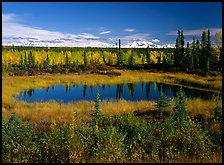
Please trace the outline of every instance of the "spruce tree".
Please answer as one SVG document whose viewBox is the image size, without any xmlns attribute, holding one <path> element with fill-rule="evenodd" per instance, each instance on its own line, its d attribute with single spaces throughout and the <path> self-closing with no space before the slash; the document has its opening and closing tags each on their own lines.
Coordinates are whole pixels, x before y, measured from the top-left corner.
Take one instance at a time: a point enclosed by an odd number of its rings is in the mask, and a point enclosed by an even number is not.
<svg viewBox="0 0 224 165">
<path fill-rule="evenodd" d="M 111 58 L 109 56 L 108 64 L 111 65 L 112 65 Z"/>
<path fill-rule="evenodd" d="M 206 42 L 207 38 L 206 40 L 207 36 L 206 38 L 206 33 L 204 30 L 202 34 L 201 49 L 201 54 L 199 59 L 200 63 L 200 67 L 203 69 L 207 68 L 206 67 L 206 61 L 207 57 L 206 54 L 207 56 L 206 47 Z"/>
<path fill-rule="evenodd" d="M 176 103 L 174 107 L 175 116 L 174 117 L 176 124 L 177 127 L 182 128 L 187 127 L 188 125 L 188 116 L 185 100 L 184 92 L 181 87 L 179 92 L 178 93 L 177 92 Z"/>
<path fill-rule="evenodd" d="M 210 35 L 210 31 L 208 28 L 207 39 L 206 45 L 207 49 L 206 54 L 207 52 L 206 59 L 207 63 L 206 64 L 206 71 L 208 72 L 210 68 L 210 64 L 211 54 L 211 44 Z"/>
<path fill-rule="evenodd" d="M 44 69 L 47 69 L 45 70 L 50 71 L 51 70 L 50 65 L 50 61 L 48 55 L 48 53 L 44 62 Z"/>
<path fill-rule="evenodd" d="M 193 37 L 192 48 L 191 55 L 193 59 L 193 67 L 194 69 L 198 68 L 198 64 L 199 60 L 198 57 L 199 59 L 198 54 L 197 45 L 196 44 L 195 37 Z"/>
<path fill-rule="evenodd" d="M 25 51 L 24 62 L 24 67 L 26 70 L 28 66 L 27 55 L 26 57 L 26 53 Z"/>
<path fill-rule="evenodd" d="M 184 56 L 184 43 L 185 45 L 184 39 L 183 30 L 181 31 L 180 40 L 180 47 L 181 45 L 180 50 L 180 64 L 182 65 L 183 64 Z"/>
<path fill-rule="evenodd" d="M 84 49 L 84 65 L 87 66 L 87 60 L 86 51 Z"/>
<path fill-rule="evenodd" d="M 24 65 L 23 56 L 21 54 L 20 59 L 20 68 L 21 70 L 24 69 Z"/>
<path fill-rule="evenodd" d="M 119 40 L 119 47 L 117 51 L 117 63 L 119 66 L 123 65 L 123 52 L 121 50 L 121 41 L 119 38 L 118 42 Z"/>
<path fill-rule="evenodd" d="M 149 46 L 147 46 L 147 47 L 146 51 L 147 49 L 146 56 L 147 64 L 150 64 L 150 57 Z"/>
<path fill-rule="evenodd" d="M 196 46 L 196 50 L 195 59 L 196 59 L 194 63 L 195 64 L 195 68 L 197 68 L 198 69 L 200 65 L 200 57 L 201 53 L 200 44 L 199 40 L 197 38 Z"/>
<path fill-rule="evenodd" d="M 220 122 L 222 119 L 222 114 L 221 109 L 218 103 L 218 98 L 216 95 L 215 99 L 215 103 L 214 114 L 214 118 L 215 120 Z"/>
<path fill-rule="evenodd" d="M 101 123 L 102 116 L 101 107 L 101 102 L 99 93 L 98 92 L 95 96 L 95 108 L 91 114 L 90 112 L 90 117 L 92 118 L 91 122 L 92 126 L 98 127 Z"/>
<path fill-rule="evenodd" d="M 129 65 L 132 67 L 134 67 L 135 63 L 134 52 L 133 49 L 129 60 Z"/>
<path fill-rule="evenodd" d="M 174 51 L 174 66 L 178 67 L 179 65 L 179 41 L 177 37 Z"/>
<path fill-rule="evenodd" d="M 186 55 L 187 62 L 187 66 L 188 70 L 193 70 L 194 68 L 194 64 L 193 61 L 194 63 L 193 58 L 193 54 L 190 55 L 189 41 L 188 43 L 187 41 Z"/>
<path fill-rule="evenodd" d="M 157 109 L 157 110 L 162 111 L 164 111 L 169 105 L 170 107 L 170 102 L 169 104 L 170 100 L 162 91 L 160 91 L 159 98 L 156 102 L 156 105 L 155 105 Z"/>
<path fill-rule="evenodd" d="M 70 63 L 67 52 L 66 54 L 65 63 L 66 68 L 68 68 L 70 65 Z"/>
<path fill-rule="evenodd" d="M 32 62 L 32 54 L 30 50 L 30 53 L 28 55 L 28 67 L 31 68 Z"/>
</svg>

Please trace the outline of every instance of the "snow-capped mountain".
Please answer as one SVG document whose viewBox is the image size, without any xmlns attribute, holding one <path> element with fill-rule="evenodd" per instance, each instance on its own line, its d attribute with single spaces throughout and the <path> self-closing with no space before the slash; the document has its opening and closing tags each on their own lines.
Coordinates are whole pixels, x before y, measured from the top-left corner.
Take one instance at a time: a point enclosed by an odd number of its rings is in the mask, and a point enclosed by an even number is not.
<svg viewBox="0 0 224 165">
<path fill-rule="evenodd" d="M 13 38 L 10 42 L 6 43 L 2 43 L 2 45 L 6 45 L 13 46 L 11 45 L 18 46 L 24 46 L 43 47 L 94 47 L 111 48 L 115 48 L 116 46 L 116 44 L 112 44 L 95 40 L 87 40 L 83 41 L 73 40 L 62 39 L 48 40 L 43 40 L 35 38 Z M 162 45 L 156 44 L 150 41 L 134 41 L 130 42 L 122 44 L 121 45 L 122 48 L 147 48 L 149 45 L 149 48 L 171 48 L 174 46 L 168 45 Z"/>
</svg>

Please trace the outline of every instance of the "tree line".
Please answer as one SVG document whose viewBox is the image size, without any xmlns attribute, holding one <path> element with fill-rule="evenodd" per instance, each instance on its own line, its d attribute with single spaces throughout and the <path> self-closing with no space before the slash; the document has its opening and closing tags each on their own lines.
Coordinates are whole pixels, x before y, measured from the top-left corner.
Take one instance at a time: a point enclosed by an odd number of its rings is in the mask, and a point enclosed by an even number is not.
<svg viewBox="0 0 224 165">
<path fill-rule="evenodd" d="M 116 42 L 116 48 L 45 48 L 40 48 L 32 47 L 31 49 L 26 47 L 7 47 L 3 46 L 3 70 L 11 72 L 17 70 L 21 70 L 34 69 L 50 71 L 55 68 L 59 69 L 66 68 L 70 69 L 79 66 L 105 65 L 134 67 L 138 66 L 142 66 L 146 67 L 151 66 L 158 65 L 162 67 L 170 67 L 179 68 L 185 71 L 202 70 L 208 72 L 216 69 L 219 65 L 221 68 L 222 54 L 222 40 L 221 33 L 217 32 L 215 37 L 218 44 L 218 46 L 212 46 L 211 42 L 210 29 L 203 31 L 201 41 L 197 38 L 193 37 L 193 43 L 185 42 L 183 29 L 182 31 L 178 30 L 178 34 L 174 48 L 121 48 L 121 39 L 118 40 L 118 45 Z"/>
</svg>

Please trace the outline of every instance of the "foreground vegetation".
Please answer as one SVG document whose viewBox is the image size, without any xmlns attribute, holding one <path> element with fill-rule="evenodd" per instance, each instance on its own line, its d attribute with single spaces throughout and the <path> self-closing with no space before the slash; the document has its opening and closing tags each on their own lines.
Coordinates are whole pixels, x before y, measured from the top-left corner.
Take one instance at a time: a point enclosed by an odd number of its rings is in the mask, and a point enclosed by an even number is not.
<svg viewBox="0 0 224 165">
<path fill-rule="evenodd" d="M 188 111 L 186 107 L 183 91 L 180 91 L 175 100 L 175 104 L 172 108 L 174 112 L 165 114 L 167 108 L 170 106 L 169 101 L 162 97 L 157 101 L 155 112 L 160 115 L 155 115 L 153 119 L 147 119 L 143 117 L 137 117 L 135 113 L 130 113 L 123 115 L 115 115 L 107 117 L 102 113 L 101 102 L 98 95 L 96 95 L 95 106 L 94 110 L 89 115 L 89 120 L 78 119 L 75 110 L 72 114 L 72 122 L 69 124 L 66 123 L 58 125 L 53 121 L 47 125 L 41 124 L 30 124 L 22 122 L 18 116 L 14 113 L 10 116 L 9 121 L 2 117 L 2 133 L 3 143 L 2 150 L 3 154 L 2 156 L 3 162 L 49 162 L 47 163 L 56 162 L 60 163 L 63 162 L 222 162 L 222 155 L 221 148 L 222 144 L 221 137 L 222 131 L 221 118 L 221 109 L 217 102 L 212 116 L 209 121 L 209 125 L 206 125 L 196 118 L 192 118 L 188 115 Z M 77 122 L 81 122 L 81 126 L 77 126 Z"/>
</svg>

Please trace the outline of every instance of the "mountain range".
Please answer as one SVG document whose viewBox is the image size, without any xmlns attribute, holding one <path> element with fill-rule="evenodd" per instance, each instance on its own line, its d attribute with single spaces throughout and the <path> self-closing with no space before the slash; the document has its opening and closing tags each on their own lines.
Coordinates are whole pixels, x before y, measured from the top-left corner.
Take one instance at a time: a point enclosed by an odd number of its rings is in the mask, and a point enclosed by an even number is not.
<svg viewBox="0 0 224 165">
<path fill-rule="evenodd" d="M 111 44 L 109 43 L 92 40 L 87 40 L 83 42 L 82 42 L 75 40 L 60 39 L 50 40 L 42 40 L 35 38 L 15 38 L 14 37 L 13 42 L 7 43 L 2 43 L 3 46 L 13 46 L 11 45 L 18 46 L 24 46 L 43 47 L 94 47 L 111 48 L 115 48 L 116 46 L 116 44 Z M 156 44 L 152 42 L 148 41 L 133 41 L 125 44 L 121 44 L 121 48 L 147 48 L 148 45 L 149 47 L 150 48 L 173 48 L 173 46 L 171 45 L 164 45 Z"/>
</svg>

